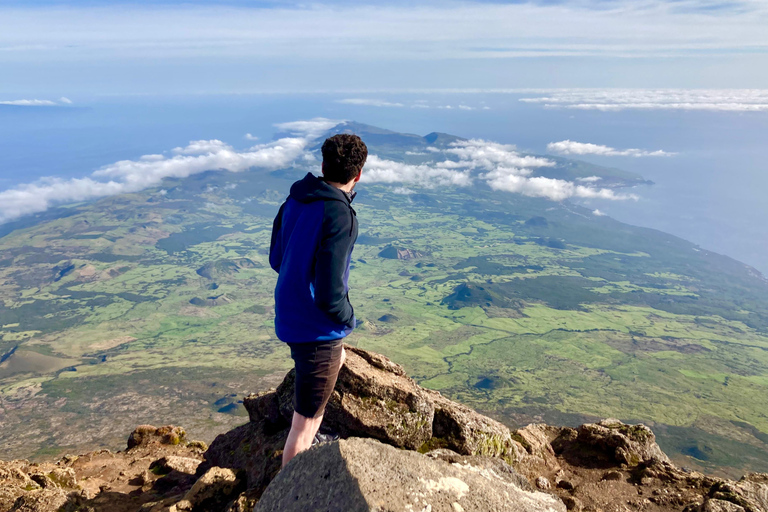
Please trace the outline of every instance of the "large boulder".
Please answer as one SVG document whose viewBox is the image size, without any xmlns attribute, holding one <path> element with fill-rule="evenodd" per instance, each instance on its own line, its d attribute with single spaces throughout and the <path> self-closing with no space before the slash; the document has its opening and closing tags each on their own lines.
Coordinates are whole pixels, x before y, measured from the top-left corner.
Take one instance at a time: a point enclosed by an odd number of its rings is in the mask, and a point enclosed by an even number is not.
<svg viewBox="0 0 768 512">
<path fill-rule="evenodd" d="M 352 512 L 398 510 L 429 510 L 433 512 L 491 512 L 496 511 L 565 512 L 566 508 L 560 499 L 551 495 L 524 489 L 511 467 L 495 471 L 481 463 L 457 460 L 453 463 L 423 455 L 412 451 L 400 450 L 371 439 L 350 438 L 336 442 L 319 445 L 298 455 L 271 483 L 256 506 L 255 511 L 302 512 L 306 510 L 319 510 Z M 491 464 L 505 465 L 501 460 L 497 460 Z"/>
<path fill-rule="evenodd" d="M 340 373 L 334 392 L 327 406 L 323 427 L 337 433 L 342 437 L 370 437 L 400 448 L 425 451 L 435 448 L 448 448 L 461 454 L 498 456 L 512 462 L 520 459 L 526 451 L 513 439 L 510 430 L 500 423 L 446 398 L 438 392 L 422 388 L 407 376 L 403 368 L 381 355 L 345 345 L 347 355 L 346 362 Z M 246 397 L 244 403 L 252 422 L 266 421 L 274 427 L 289 425 L 293 412 L 292 402 L 295 376 L 292 370 L 275 391 Z"/>
<path fill-rule="evenodd" d="M 705 507 L 710 507 L 706 510 L 739 510 L 738 507 L 747 512 L 763 512 L 768 511 L 768 473 L 750 473 L 741 478 L 738 482 L 722 481 L 715 483 L 710 490 L 710 502 L 705 503 Z"/>
<path fill-rule="evenodd" d="M 669 459 L 663 452 L 655 441 L 655 436 L 650 428 L 642 424 L 630 425 L 615 419 L 606 419 L 597 423 L 585 424 L 579 427 L 576 441 L 578 445 L 589 448 L 607 455 L 610 461 L 629 466 L 636 466 L 640 464 L 648 465 L 656 463 L 670 463 Z"/>
<path fill-rule="evenodd" d="M 130 450 L 140 447 L 144 447 L 156 445 L 178 445 L 186 441 L 186 433 L 184 429 L 180 427 L 169 425 L 161 427 L 155 427 L 151 425 L 139 425 L 130 435 L 127 442 L 127 449 Z"/>
<path fill-rule="evenodd" d="M 440 393 L 422 388 L 407 376 L 403 368 L 381 355 L 346 345 L 347 357 L 326 410 L 322 428 L 338 433 L 342 438 L 357 437 L 373 438 L 395 447 L 424 452 L 439 448 L 449 449 L 461 455 L 476 455 L 498 457 L 509 463 L 515 463 L 526 455 L 525 450 L 505 425 L 444 397 Z M 243 400 L 251 422 L 216 438 L 205 455 L 206 462 L 198 468 L 198 475 L 214 466 L 246 470 L 248 489 L 257 497 L 280 469 L 280 458 L 292 417 L 295 373 L 291 370 L 277 389 L 248 396 Z"/>
</svg>

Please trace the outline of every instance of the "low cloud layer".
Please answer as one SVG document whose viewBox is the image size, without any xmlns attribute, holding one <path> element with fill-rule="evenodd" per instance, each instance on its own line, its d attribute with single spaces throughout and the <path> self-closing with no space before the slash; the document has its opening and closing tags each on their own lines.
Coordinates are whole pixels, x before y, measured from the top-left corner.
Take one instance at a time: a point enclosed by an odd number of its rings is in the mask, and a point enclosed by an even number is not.
<svg viewBox="0 0 768 512">
<path fill-rule="evenodd" d="M 466 111 L 477 110 L 479 107 L 473 107 L 462 103 L 457 105 L 443 104 L 433 105 L 424 100 L 419 100 L 408 104 L 404 103 L 372 98 L 345 98 L 347 99 L 336 100 L 336 103 L 359 106 L 401 108 L 424 109 L 457 110 L 462 110 Z M 490 107 L 484 106 L 479 109 L 486 110 L 490 110 Z"/>
<path fill-rule="evenodd" d="M 0 105 L 21 106 L 27 106 L 31 107 L 40 106 L 54 106 L 71 105 L 73 102 L 69 99 L 65 97 L 61 97 L 58 101 L 34 99 L 1 100 L 0 101 Z"/>
<path fill-rule="evenodd" d="M 192 141 L 187 147 L 172 149 L 173 156 L 157 155 L 145 155 L 136 160 L 122 160 L 106 166 L 92 173 L 90 177 L 69 179 L 45 178 L 30 184 L 25 184 L 0 192 L 0 223 L 9 221 L 25 215 L 44 211 L 57 204 L 88 200 L 118 194 L 135 192 L 158 185 L 166 178 L 184 178 L 191 175 L 211 170 L 218 171 L 241 172 L 252 168 L 271 169 L 286 167 L 298 160 L 312 156 L 306 150 L 307 145 L 320 133 L 338 124 L 338 121 L 319 118 L 313 120 L 277 125 L 280 130 L 290 132 L 293 136 L 281 138 L 273 142 L 257 145 L 240 152 L 219 140 Z"/>
<path fill-rule="evenodd" d="M 377 99 L 353 98 L 346 98 L 348 99 L 337 100 L 337 103 L 353 105 L 365 106 L 382 107 L 403 107 L 406 106 L 402 103 L 397 102 L 393 102 Z"/>
<path fill-rule="evenodd" d="M 560 90 L 541 91 L 543 95 L 521 98 L 520 102 L 540 104 L 547 108 L 560 108 L 584 110 L 618 111 L 623 110 L 684 110 L 748 112 L 753 111 L 768 111 L 768 90 L 762 89 L 613 89 L 600 90 L 595 89 L 564 89 Z"/>
<path fill-rule="evenodd" d="M 405 184 L 432 187 L 446 185 L 469 186 L 478 181 L 484 181 L 493 189 L 559 201 L 574 197 L 616 200 L 638 199 L 636 195 L 618 193 L 611 189 L 589 186 L 590 182 L 578 183 L 532 175 L 536 168 L 555 166 L 555 162 L 545 158 L 519 154 L 513 146 L 477 139 L 453 142 L 447 149 L 427 148 L 436 158 L 432 162 L 416 165 L 402 163 L 371 156 L 366 165 L 362 181 Z"/>
<path fill-rule="evenodd" d="M 568 140 L 564 140 L 559 142 L 552 142 L 547 145 L 547 152 L 565 155 L 588 155 L 611 156 L 648 157 L 671 156 L 675 154 L 661 150 L 651 151 L 633 148 L 625 149 L 618 149 L 607 146 L 590 143 L 584 143 Z"/>
<path fill-rule="evenodd" d="M 274 141 L 239 150 L 218 139 L 191 141 L 187 146 L 174 148 L 164 154 L 147 154 L 135 160 L 123 160 L 100 168 L 87 177 L 74 179 L 46 178 L 0 192 L 0 223 L 45 210 L 57 204 L 82 201 L 118 194 L 135 192 L 160 185 L 165 178 L 183 178 L 207 171 L 243 172 L 252 169 L 276 169 L 299 165 L 317 165 L 317 160 L 309 148 L 318 137 L 341 122 L 317 117 L 316 119 L 277 124 L 277 129 L 285 135 Z M 422 156 L 429 155 L 433 158 L 428 162 L 416 164 L 393 161 L 371 154 L 366 164 L 362 178 L 364 182 L 394 184 L 396 193 L 412 193 L 411 187 L 433 188 L 443 186 L 467 187 L 484 182 L 494 189 L 560 201 L 573 197 L 616 200 L 635 198 L 631 195 L 615 193 L 612 189 L 594 187 L 594 179 L 577 183 L 533 175 L 536 169 L 555 166 L 554 162 L 546 158 L 520 154 L 513 146 L 477 139 L 453 142 L 446 148 L 428 147 Z"/>
</svg>

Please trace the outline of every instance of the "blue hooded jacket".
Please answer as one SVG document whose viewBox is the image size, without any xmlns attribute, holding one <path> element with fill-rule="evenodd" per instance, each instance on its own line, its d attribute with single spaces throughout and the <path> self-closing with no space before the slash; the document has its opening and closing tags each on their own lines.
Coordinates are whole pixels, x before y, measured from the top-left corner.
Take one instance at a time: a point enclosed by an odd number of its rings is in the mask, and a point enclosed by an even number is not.
<svg viewBox="0 0 768 512">
<path fill-rule="evenodd" d="M 279 274 L 275 291 L 275 327 L 278 338 L 284 342 L 295 343 L 334 340 L 346 337 L 355 327 L 354 311 L 348 299 L 348 281 L 351 253 L 358 234 L 358 225 L 355 211 L 351 206 L 352 196 L 309 173 L 291 186 L 289 197 L 280 208 L 273 224 L 269 259 L 271 267 Z"/>
</svg>

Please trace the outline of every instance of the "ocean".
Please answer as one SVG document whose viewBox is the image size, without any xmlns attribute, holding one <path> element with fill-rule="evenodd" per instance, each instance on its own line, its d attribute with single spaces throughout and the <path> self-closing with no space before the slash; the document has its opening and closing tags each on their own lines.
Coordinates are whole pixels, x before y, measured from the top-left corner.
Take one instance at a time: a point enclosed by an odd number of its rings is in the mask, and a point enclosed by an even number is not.
<svg viewBox="0 0 768 512">
<path fill-rule="evenodd" d="M 273 138 L 276 123 L 320 117 L 361 122 L 396 131 L 423 135 L 435 131 L 517 145 L 523 151 L 546 155 L 547 143 L 566 140 L 604 145 L 619 149 L 634 148 L 675 153 L 664 157 L 596 156 L 565 156 L 638 173 L 655 184 L 636 188 L 637 201 L 581 200 L 577 202 L 627 223 L 659 229 L 680 236 L 704 248 L 736 258 L 768 275 L 768 176 L 768 112 L 753 112 L 658 110 L 629 110 L 609 111 L 550 108 L 520 101 L 526 93 L 430 93 L 396 94 L 264 94 L 160 96 L 112 96 L 73 98 L 73 105 L 58 107 L 26 107 L 0 106 L 0 191 L 51 176 L 63 178 L 85 177 L 103 165 L 148 154 L 165 153 L 192 140 L 219 139 L 239 149 Z"/>
</svg>

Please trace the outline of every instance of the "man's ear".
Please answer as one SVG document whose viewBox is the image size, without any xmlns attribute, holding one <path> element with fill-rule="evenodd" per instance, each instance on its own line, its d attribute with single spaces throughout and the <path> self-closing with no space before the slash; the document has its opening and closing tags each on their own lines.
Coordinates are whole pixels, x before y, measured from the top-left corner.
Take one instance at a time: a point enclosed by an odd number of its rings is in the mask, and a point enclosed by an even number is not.
<svg viewBox="0 0 768 512">
<path fill-rule="evenodd" d="M 362 175 L 362 168 L 354 180 L 355 182 L 359 182 L 360 179 Z"/>
<path fill-rule="evenodd" d="M 324 177 L 325 172 L 324 171 L 324 163 L 321 163 L 321 173 Z"/>
</svg>

